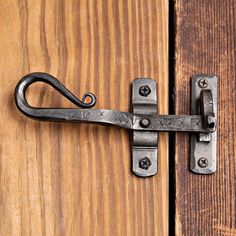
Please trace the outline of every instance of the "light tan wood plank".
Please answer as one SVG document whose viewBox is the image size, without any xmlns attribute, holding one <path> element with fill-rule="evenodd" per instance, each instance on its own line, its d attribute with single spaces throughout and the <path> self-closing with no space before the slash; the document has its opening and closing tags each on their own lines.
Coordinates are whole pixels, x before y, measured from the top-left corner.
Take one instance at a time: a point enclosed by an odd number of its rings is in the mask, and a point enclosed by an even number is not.
<svg viewBox="0 0 236 236">
<path fill-rule="evenodd" d="M 128 1 L 47 0 L 1 0 L 0 5 L 0 15 L 1 29 L 0 45 L 1 53 L 0 64 L 1 78 L 0 103 L 2 108 L 0 134 L 1 145 L 0 154 L 0 235 L 50 235 L 146 235 L 167 235 L 168 229 L 168 139 L 167 134 L 160 134 L 159 157 L 159 174 L 153 178 L 141 179 L 131 173 L 131 149 L 130 135 L 127 131 L 115 128 L 81 124 L 42 123 L 25 118 L 15 107 L 13 95 L 15 85 L 24 74 L 37 71 L 47 72 L 57 77 L 63 84 L 80 97 L 88 90 L 97 95 L 97 108 L 117 109 L 123 111 L 130 111 L 130 82 L 137 77 L 150 77 L 158 81 L 158 111 L 163 114 L 168 112 L 168 0 Z M 73 106 L 47 86 L 35 85 L 28 94 L 31 104 L 36 106 L 65 107 Z"/>
</svg>

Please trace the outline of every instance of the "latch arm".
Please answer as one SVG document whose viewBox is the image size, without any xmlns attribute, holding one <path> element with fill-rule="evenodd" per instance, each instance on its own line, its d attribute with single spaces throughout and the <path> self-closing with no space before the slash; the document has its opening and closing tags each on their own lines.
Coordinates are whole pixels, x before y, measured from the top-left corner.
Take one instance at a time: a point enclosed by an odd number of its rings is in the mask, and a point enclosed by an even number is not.
<svg viewBox="0 0 236 236">
<path fill-rule="evenodd" d="M 75 122 L 94 123 L 106 125 L 112 125 L 131 130 L 149 131 L 168 132 L 166 131 L 183 132 L 197 132 L 205 133 L 214 132 L 215 126 L 210 127 L 203 124 L 201 115 L 169 115 L 135 114 L 127 112 L 122 112 L 114 110 L 100 109 L 84 109 L 87 108 L 92 108 L 96 103 L 96 98 L 94 94 L 90 93 L 84 94 L 82 101 L 80 100 L 66 88 L 54 77 L 45 73 L 32 73 L 22 78 L 16 87 L 15 92 L 15 98 L 16 104 L 20 111 L 29 117 L 37 120 L 46 121 Z M 53 87 L 65 97 L 80 108 L 39 108 L 33 107 L 26 101 L 26 92 L 30 85 L 37 82 L 41 82 L 46 83 Z M 85 103 L 85 97 L 89 97 L 91 101 L 89 103 Z"/>
</svg>

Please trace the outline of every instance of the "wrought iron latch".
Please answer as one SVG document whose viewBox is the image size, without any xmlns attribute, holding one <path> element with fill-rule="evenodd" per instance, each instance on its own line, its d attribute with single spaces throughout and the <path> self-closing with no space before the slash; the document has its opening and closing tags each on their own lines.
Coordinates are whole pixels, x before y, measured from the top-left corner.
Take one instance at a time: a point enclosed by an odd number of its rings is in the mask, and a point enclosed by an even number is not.
<svg viewBox="0 0 236 236">
<path fill-rule="evenodd" d="M 17 85 L 15 91 L 15 101 L 18 108 L 22 113 L 31 118 L 44 121 L 81 122 L 114 125 L 123 128 L 133 130 L 132 165 L 132 169 L 133 173 L 139 176 L 144 177 L 155 175 L 157 171 L 158 143 L 158 132 L 166 132 L 170 131 L 179 132 L 190 132 L 191 140 L 190 168 L 193 172 L 203 174 L 210 174 L 216 172 L 216 124 L 217 102 L 217 77 L 208 75 L 197 75 L 192 77 L 191 96 L 191 115 L 159 115 L 157 111 L 157 96 L 156 81 L 148 78 L 140 78 L 133 81 L 132 86 L 132 103 L 133 113 L 102 109 L 98 110 L 90 109 L 96 104 L 96 97 L 91 93 L 84 94 L 82 100 L 80 100 L 61 84 L 57 79 L 50 75 L 45 73 L 32 73 L 22 78 Z M 80 108 L 38 108 L 30 106 L 26 99 L 26 90 L 34 82 L 43 82 L 50 85 L 73 103 Z M 90 102 L 85 102 L 86 97 L 90 97 Z"/>
</svg>

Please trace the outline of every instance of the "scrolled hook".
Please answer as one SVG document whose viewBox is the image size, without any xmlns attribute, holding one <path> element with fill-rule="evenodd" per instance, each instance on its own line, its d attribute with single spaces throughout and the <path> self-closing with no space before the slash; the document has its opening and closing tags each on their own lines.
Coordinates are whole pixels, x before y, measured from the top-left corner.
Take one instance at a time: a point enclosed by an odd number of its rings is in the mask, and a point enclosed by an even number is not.
<svg viewBox="0 0 236 236">
<path fill-rule="evenodd" d="M 15 100 L 18 107 L 22 110 L 21 108 L 25 106 L 26 107 L 31 107 L 28 103 L 25 96 L 27 88 L 32 84 L 36 82 L 43 82 L 48 84 L 54 88 L 61 94 L 77 106 L 81 108 L 92 108 L 96 103 L 96 96 L 93 94 L 89 92 L 85 93 L 82 97 L 82 101 L 79 99 L 66 88 L 63 84 L 50 74 L 37 72 L 38 73 L 32 73 L 25 76 L 19 81 L 15 89 Z M 90 98 L 90 102 L 86 103 L 85 100 L 88 96 Z"/>
</svg>

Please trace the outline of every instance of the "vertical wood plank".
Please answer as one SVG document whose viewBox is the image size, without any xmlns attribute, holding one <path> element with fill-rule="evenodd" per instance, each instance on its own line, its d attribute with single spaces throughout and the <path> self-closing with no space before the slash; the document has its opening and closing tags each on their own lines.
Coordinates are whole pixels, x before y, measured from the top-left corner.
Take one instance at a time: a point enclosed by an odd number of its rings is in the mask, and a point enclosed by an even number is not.
<svg viewBox="0 0 236 236">
<path fill-rule="evenodd" d="M 95 92 L 98 102 L 96 107 L 126 111 L 130 110 L 130 82 L 137 77 L 150 77 L 158 80 L 159 104 L 159 111 L 163 114 L 168 112 L 168 1 L 162 0 L 135 1 L 115 0 L 96 1 L 78 0 L 1 0 L 0 5 L 1 12 L 0 16 L 1 28 L 0 46 L 1 52 L 0 64 L 1 78 L 0 103 L 2 109 L 0 127 L 0 235 L 50 235 L 168 235 L 168 138 L 166 134 L 160 134 L 159 156 L 159 174 L 153 178 L 141 179 L 131 174 L 131 149 L 130 136 L 127 131 L 109 127 L 81 124 L 42 123 L 28 119 L 18 112 L 14 104 L 13 94 L 15 85 L 22 76 L 28 73 L 38 71 L 47 72 L 55 76 L 79 97 L 87 91 Z M 36 106 L 67 107 L 73 106 L 45 85 L 34 85 L 29 94 L 30 103 Z"/>
<path fill-rule="evenodd" d="M 176 134 L 176 153 L 175 157 L 176 169 L 175 173 L 176 175 L 176 235 L 236 235 L 236 224 L 235 217 L 236 207 L 235 202 L 236 190 L 235 186 L 236 180 L 236 161 L 235 157 L 236 139 L 235 127 L 236 123 L 236 117 L 235 113 L 236 103 L 236 69 L 235 65 L 236 55 L 236 1 L 232 0 L 227 1 L 221 0 L 203 0 L 199 1 L 177 0 L 175 3 L 176 27 L 176 60 L 175 79 L 176 89 L 175 93 L 176 109 L 176 114 L 185 114 L 189 113 L 190 103 L 190 77 L 196 73 L 207 73 L 214 74 L 219 77 L 218 120 L 218 138 L 217 149 L 218 153 L 217 172 L 212 175 L 198 175 L 189 172 L 189 139 L 187 134 Z"/>
</svg>

